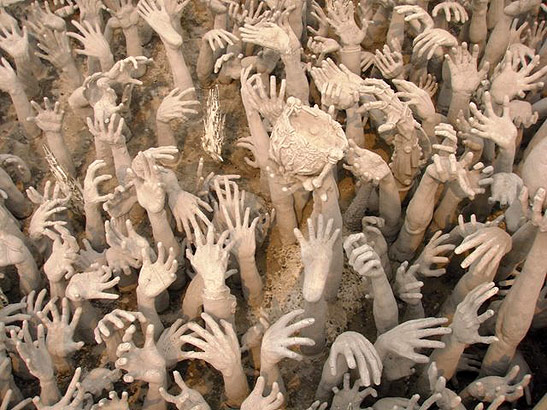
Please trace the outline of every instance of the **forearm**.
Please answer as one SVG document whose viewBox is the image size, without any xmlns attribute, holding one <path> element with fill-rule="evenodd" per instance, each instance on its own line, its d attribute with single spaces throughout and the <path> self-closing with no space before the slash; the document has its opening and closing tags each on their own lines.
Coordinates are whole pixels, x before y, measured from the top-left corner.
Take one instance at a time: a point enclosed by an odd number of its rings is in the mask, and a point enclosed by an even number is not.
<svg viewBox="0 0 547 410">
<path fill-rule="evenodd" d="M 43 404 L 48 405 L 53 405 L 57 403 L 61 398 L 61 397 L 55 377 L 52 374 L 51 378 L 40 379 L 40 399 Z"/>
<path fill-rule="evenodd" d="M 441 201 L 438 206 L 435 210 L 433 218 L 434 230 L 432 227 L 430 231 L 443 230 L 448 226 L 452 225 L 456 221 L 458 213 L 459 205 L 463 199 L 456 195 L 453 190 L 450 188 L 445 190 L 444 195 Z"/>
<path fill-rule="evenodd" d="M 235 325 L 235 315 L 237 303 L 235 296 L 230 293 L 230 289 L 226 286 L 221 289 L 212 291 L 206 288 L 204 288 L 202 292 L 203 308 L 204 312 L 207 313 L 217 320 L 223 319 L 232 324 Z"/>
<path fill-rule="evenodd" d="M 487 4 L 483 7 L 481 7 L 474 10 L 471 15 L 469 30 L 469 37 L 472 44 L 483 44 L 486 42 L 487 34 L 487 9 L 488 7 Z M 491 9 L 497 0 L 493 0 L 490 4 Z"/>
<path fill-rule="evenodd" d="M 156 119 L 156 137 L 158 146 L 177 146 L 177 143 L 175 139 L 174 134 L 169 123 L 167 122 L 160 121 Z"/>
<path fill-rule="evenodd" d="M 26 248 L 24 252 L 28 254 L 27 255 L 24 262 L 15 265 L 19 278 L 19 284 L 20 288 L 25 295 L 29 294 L 32 290 L 38 291 L 42 288 L 43 282 L 38 269 L 35 261 L 31 253 Z"/>
<path fill-rule="evenodd" d="M 85 220 L 85 233 L 87 238 L 90 242 L 93 247 L 98 250 L 104 249 L 105 245 L 105 233 L 104 226 L 101 213 L 98 204 L 87 204 L 87 202 L 84 206 Z"/>
<path fill-rule="evenodd" d="M 120 185 L 124 185 L 126 181 L 127 169 L 131 167 L 131 157 L 128 151 L 126 143 L 118 145 L 113 145 L 110 147 L 114 163 L 114 166 L 117 180 Z"/>
<path fill-rule="evenodd" d="M 404 315 L 402 322 L 407 322 L 405 321 L 411 320 L 420 319 L 425 317 L 425 313 L 422 302 L 420 300 L 418 303 L 408 304 L 406 304 L 406 307 Z"/>
<path fill-rule="evenodd" d="M 67 145 L 61 132 L 45 132 L 45 137 L 49 148 L 55 157 L 59 162 L 72 176 L 76 176 L 76 171 L 72 159 L 71 155 L 68 149 Z"/>
<path fill-rule="evenodd" d="M 67 83 L 71 86 L 71 90 L 74 90 L 81 86 L 83 79 L 72 57 L 69 62 L 65 66 L 61 67 L 57 67 L 60 72 L 61 70 L 61 75 Z"/>
<path fill-rule="evenodd" d="M 17 116 L 18 120 L 21 124 L 25 132 L 29 138 L 33 139 L 39 136 L 41 132 L 39 128 L 32 122 L 28 121 L 27 118 L 34 116 L 33 110 L 25 92 L 21 84 L 15 91 L 9 93 L 12 100 Z"/>
<path fill-rule="evenodd" d="M 354 73 L 360 76 L 361 72 L 360 62 L 361 56 L 361 48 L 360 43 L 356 45 L 346 45 L 342 47 L 339 53 L 341 63 L 343 64 L 350 70 Z"/>
<path fill-rule="evenodd" d="M 454 126 L 457 125 L 456 121 L 458 117 L 460 111 L 462 111 L 466 119 L 469 115 L 469 104 L 471 96 L 470 94 L 458 91 L 453 89 L 452 92 L 452 97 L 450 103 L 448 112 L 447 117 L 448 122 Z"/>
<path fill-rule="evenodd" d="M 167 218 L 167 214 L 164 209 L 157 213 L 147 211 L 147 213 L 152 229 L 153 236 L 156 243 L 161 242 L 167 250 L 172 247 L 177 257 L 180 255 L 180 248 L 178 243 L 174 235 L 171 227 Z"/>
<path fill-rule="evenodd" d="M 150 324 L 154 325 L 154 333 L 156 337 L 160 335 L 163 332 L 164 328 L 160 318 L 156 310 L 155 303 L 155 298 L 150 297 L 144 294 L 143 294 L 142 290 L 137 287 L 137 301 L 138 309 L 146 318 Z"/>
<path fill-rule="evenodd" d="M 396 235 L 399 230 L 399 225 L 401 217 L 401 204 L 398 189 L 393 175 L 391 173 L 381 180 L 379 187 L 379 209 L 380 215 L 385 221 L 385 225 L 381 232 L 387 237 L 392 237 Z"/>
<path fill-rule="evenodd" d="M 544 284 L 547 271 L 547 266 L 545 262 L 545 249 L 547 249 L 547 233 L 539 231 L 524 264 L 521 274 L 517 276 L 508 294 L 505 298 L 499 311 L 496 326 L 496 335 L 498 340 L 491 344 L 483 361 L 481 372 L 488 375 L 505 375 L 506 371 L 518 345 L 525 336 L 529 329 L 534 315 L 537 300 Z"/>
<path fill-rule="evenodd" d="M 257 268 L 254 254 L 247 256 L 237 256 L 243 288 L 243 293 L 250 306 L 258 306 L 261 304 L 263 296 L 263 283 Z"/>
<path fill-rule="evenodd" d="M 382 334 L 398 325 L 398 306 L 391 287 L 384 273 L 377 277 L 371 278 L 372 287 L 374 296 L 373 307 L 373 314 L 378 334 Z"/>
<path fill-rule="evenodd" d="M 492 30 L 503 16 L 504 12 L 503 12 L 505 5 L 505 0 L 491 0 L 487 5 L 488 13 L 485 9 L 485 28 Z M 473 15 L 474 17 L 475 12 L 474 10 Z"/>
<path fill-rule="evenodd" d="M 182 53 L 182 47 L 175 48 L 164 43 L 167 57 L 171 70 L 175 87 L 179 88 L 181 90 L 185 90 L 194 86 L 192 81 L 191 74 L 186 64 L 184 57 Z M 187 99 L 196 99 L 193 92 L 190 97 L 189 95 Z"/>
<path fill-rule="evenodd" d="M 268 165 L 269 159 L 269 154 L 270 138 L 262 120 L 257 111 L 249 107 L 250 108 L 246 108 L 246 115 L 251 136 L 253 142 L 255 159 L 261 170 L 265 170 Z"/>
<path fill-rule="evenodd" d="M 423 129 L 427 135 L 432 144 L 438 143 L 435 133 L 435 127 L 443 121 L 443 115 L 435 113 L 431 116 L 428 116 L 428 118 L 423 118 L 421 124 Z"/>
<path fill-rule="evenodd" d="M 270 391 L 272 386 L 274 382 L 277 382 L 279 386 L 281 392 L 285 392 L 285 387 L 279 368 L 277 364 L 272 364 L 262 358 L 261 359 L 261 365 L 260 374 L 265 380 L 265 387 L 266 385 L 265 392 Z"/>
<path fill-rule="evenodd" d="M 287 97 L 291 96 L 297 98 L 305 105 L 309 105 L 309 84 L 301 63 L 301 52 L 299 49 L 293 51 L 288 54 L 283 54 L 281 57 L 283 63 L 285 67 L 286 77 L 286 83 Z"/>
<path fill-rule="evenodd" d="M 411 259 L 414 253 L 421 243 L 426 230 L 432 218 L 435 204 L 435 194 L 438 187 L 438 182 L 433 179 L 425 173 L 414 195 L 408 206 L 405 220 L 398 237 L 393 247 L 401 255 L 396 259 L 402 261 Z"/>
<path fill-rule="evenodd" d="M 512 18 L 502 13 L 502 14 L 491 33 L 490 33 L 483 57 L 481 61 L 481 67 L 485 62 L 489 62 L 491 71 L 494 69 L 505 53 L 509 44 L 509 34 Z"/>
<path fill-rule="evenodd" d="M 514 146 L 506 148 L 500 147 L 497 155 L 494 162 L 494 167 L 495 173 L 500 173 L 502 172 L 507 173 L 511 173 L 513 169 L 513 166 L 516 150 Z"/>
<path fill-rule="evenodd" d="M 460 358 L 466 347 L 466 345 L 458 342 L 452 335 L 445 335 L 441 341 L 445 343 L 445 347 L 441 349 L 439 348 L 435 349 L 430 356 L 430 362 L 435 362 L 439 371 L 439 375 L 442 375 L 448 381 L 455 375 Z M 427 371 L 428 367 L 424 367 L 424 375 L 427 376 Z"/>
<path fill-rule="evenodd" d="M 205 88 L 210 86 L 213 80 L 213 74 L 215 62 L 215 57 L 213 52 L 211 48 L 207 42 L 202 42 L 201 45 L 196 64 L 196 68 L 197 76 L 201 86 Z"/>
<path fill-rule="evenodd" d="M 364 147 L 365 141 L 363 126 L 361 115 L 357 110 L 359 108 L 358 103 L 352 107 L 346 110 L 346 125 L 345 130 L 347 138 L 354 140 L 356 144 L 360 147 Z"/>
<path fill-rule="evenodd" d="M 250 392 L 247 380 L 242 365 L 238 364 L 237 368 L 233 369 L 232 373 L 228 376 L 223 375 L 224 385 L 226 398 L 226 402 L 227 406 L 234 408 L 238 408 L 249 394 Z"/>
<path fill-rule="evenodd" d="M 66 286 L 67 286 L 66 282 L 64 278 L 59 281 L 49 281 L 50 287 L 51 298 L 57 297 L 60 301 L 64 297 L 65 297 Z"/>
<path fill-rule="evenodd" d="M 167 404 L 159 392 L 160 387 L 167 389 L 168 387 L 167 378 L 164 374 L 164 382 L 157 384 L 149 383 L 148 387 L 148 391 L 143 405 L 143 409 L 150 410 L 167 410 Z"/>
<path fill-rule="evenodd" d="M 123 30 L 124 35 L 126 43 L 127 55 L 136 57 L 138 56 L 142 56 L 143 52 L 141 42 L 137 25 L 133 25 Z"/>
<path fill-rule="evenodd" d="M 35 96 L 39 90 L 37 81 L 33 73 L 32 68 L 31 60 L 29 55 L 25 54 L 14 59 L 17 71 L 17 75 L 21 80 L 26 90 L 31 96 Z"/>
</svg>

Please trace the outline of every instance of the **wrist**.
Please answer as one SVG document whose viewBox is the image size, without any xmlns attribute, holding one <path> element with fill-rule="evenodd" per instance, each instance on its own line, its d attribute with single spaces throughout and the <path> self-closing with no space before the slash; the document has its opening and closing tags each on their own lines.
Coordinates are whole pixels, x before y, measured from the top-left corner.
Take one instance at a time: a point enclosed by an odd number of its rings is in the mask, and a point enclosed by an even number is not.
<svg viewBox="0 0 547 410">
<path fill-rule="evenodd" d="M 236 258 L 240 266 L 242 265 L 246 265 L 250 264 L 255 263 L 255 250 L 253 249 L 252 251 L 248 250 L 238 250 L 237 253 Z"/>
<path fill-rule="evenodd" d="M 143 308 L 154 308 L 155 310 L 155 298 L 149 296 L 145 293 L 140 285 L 138 285 L 136 289 L 137 301 L 138 306 L 140 311 Z"/>
<path fill-rule="evenodd" d="M 343 44 L 340 51 L 344 53 L 361 53 L 362 49 L 360 43 L 356 43 L 358 44 Z"/>
<path fill-rule="evenodd" d="M 221 285 L 212 287 L 211 285 L 207 286 L 206 282 L 204 281 L 205 284 L 202 293 L 203 298 L 210 300 L 220 300 L 225 299 L 231 295 L 230 289 L 224 283 Z"/>
</svg>

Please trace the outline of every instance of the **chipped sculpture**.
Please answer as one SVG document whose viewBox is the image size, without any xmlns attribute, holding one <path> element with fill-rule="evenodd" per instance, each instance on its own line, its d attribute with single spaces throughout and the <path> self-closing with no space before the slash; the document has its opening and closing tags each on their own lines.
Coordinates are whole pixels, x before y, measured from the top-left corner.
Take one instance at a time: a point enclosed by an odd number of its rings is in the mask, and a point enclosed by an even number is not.
<svg viewBox="0 0 547 410">
<path fill-rule="evenodd" d="M 113 410 L 243 410 L 546 409 L 547 245 L 547 6 L 539 0 L 360 0 L 0 0 L 0 410 L 48 409 Z"/>
</svg>

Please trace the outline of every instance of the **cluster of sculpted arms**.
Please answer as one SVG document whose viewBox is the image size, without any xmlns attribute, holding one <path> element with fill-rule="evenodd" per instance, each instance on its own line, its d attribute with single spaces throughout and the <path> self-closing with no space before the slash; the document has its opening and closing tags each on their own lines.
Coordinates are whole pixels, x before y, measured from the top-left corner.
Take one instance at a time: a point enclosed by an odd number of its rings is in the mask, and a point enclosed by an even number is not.
<svg viewBox="0 0 547 410">
<path fill-rule="evenodd" d="M 545 362 L 545 352 L 536 357 L 519 349 L 547 327 L 547 133 L 544 82 L 547 77 L 546 6 L 539 0 L 360 0 L 69 0 L 41 1 L 0 0 L 0 90 L 10 96 L 14 110 L 2 107 L 2 120 L 16 117 L 26 147 L 44 145 L 67 178 L 39 181 L 23 159 L 31 154 L 0 153 L 0 285 L 9 284 L 0 309 L 0 409 L 205 410 L 219 407 L 244 410 L 407 409 L 545 409 L 547 397 L 531 388 L 532 371 Z M 230 142 L 248 167 L 257 169 L 258 184 L 248 184 L 238 174 L 205 173 L 203 158 L 194 166 L 196 176 L 180 176 L 189 169 L 184 153 L 184 124 L 199 121 L 204 108 L 199 89 L 236 85 L 245 115 L 234 119 L 249 135 Z M 262 263 L 270 235 L 278 247 L 298 250 L 302 267 L 298 283 L 301 302 L 285 310 L 268 312 L 269 264 Z M 353 320 L 376 330 L 366 335 L 342 328 L 329 333 L 329 316 L 348 278 L 355 278 L 363 288 L 362 308 Z M 148 129 L 156 140 L 134 153 L 128 147 L 134 115 L 142 107 L 131 97 L 136 91 L 160 96 Z M 65 137 L 69 120 L 89 131 L 90 155 L 76 159 Z M 150 53 L 164 60 L 170 84 L 162 91 L 147 72 L 158 69 Z M 295 153 L 294 135 L 327 148 Z M 303 404 L 294 395 L 313 381 L 314 398 Z M 313 173 L 282 161 L 301 154 Z M 216 371 L 223 377 L 220 395 L 205 378 Z M 206 13 L 211 19 L 199 27 L 195 12 Z M 203 33 L 200 41 L 190 37 L 188 26 Z M 340 198 L 349 181 L 354 190 Z M 294 373 L 303 375 L 295 390 Z M 189 361 L 200 368 L 191 374 Z"/>
</svg>

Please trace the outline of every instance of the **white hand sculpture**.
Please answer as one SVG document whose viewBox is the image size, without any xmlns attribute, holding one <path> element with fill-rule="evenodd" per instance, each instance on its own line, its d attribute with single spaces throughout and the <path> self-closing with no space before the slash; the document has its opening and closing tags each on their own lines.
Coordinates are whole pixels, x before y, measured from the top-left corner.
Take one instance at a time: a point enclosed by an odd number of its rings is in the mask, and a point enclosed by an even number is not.
<svg viewBox="0 0 547 410">
<path fill-rule="evenodd" d="M 159 166 L 155 165 L 155 161 L 149 153 L 140 152 L 136 157 L 143 166 L 141 174 L 140 170 L 128 168 L 127 173 L 131 183 L 135 186 L 138 203 L 148 212 L 155 214 L 161 212 L 165 208 L 166 187 L 162 180 Z"/>
<path fill-rule="evenodd" d="M 213 52 L 217 51 L 217 49 L 221 49 L 225 48 L 229 45 L 233 45 L 241 41 L 235 35 L 225 30 L 221 29 L 214 29 L 209 31 L 203 36 L 202 41 L 208 43 Z"/>
<path fill-rule="evenodd" d="M 469 18 L 467 12 L 463 6 L 459 3 L 454 1 L 445 1 L 438 4 L 433 8 L 432 12 L 432 16 L 435 17 L 442 11 L 447 22 L 455 21 L 453 22 L 457 23 L 465 23 Z"/>
<path fill-rule="evenodd" d="M 434 29 L 434 22 L 432 18 L 428 12 L 421 7 L 417 5 L 411 5 L 407 4 L 405 5 L 395 6 L 394 11 L 405 16 L 404 21 L 409 23 L 409 24 L 412 29 L 416 34 L 420 34 L 427 30 Z"/>
<path fill-rule="evenodd" d="M 348 164 L 343 164 L 344 168 L 349 170 L 357 177 L 366 182 L 370 182 L 376 186 L 386 177 L 392 173 L 388 165 L 380 155 L 370 150 L 359 147 L 352 138 L 349 141 L 349 149 L 346 158 Z"/>
<path fill-rule="evenodd" d="M 376 349 L 382 357 L 389 353 L 409 359 L 416 363 L 426 363 L 430 360 L 426 355 L 418 353 L 414 350 L 424 348 L 445 348 L 445 343 L 434 340 L 422 339 L 424 338 L 439 335 L 451 334 L 451 329 L 447 327 L 440 326 L 447 323 L 449 319 L 443 318 L 435 318 L 432 317 L 407 321 L 386 332 L 379 336 L 375 344 Z"/>
<path fill-rule="evenodd" d="M 239 342 L 233 327 L 230 323 L 224 320 L 220 319 L 220 326 L 211 316 L 206 313 L 202 313 L 201 316 L 205 322 L 208 329 L 202 327 L 196 323 L 192 322 L 188 323 L 188 328 L 194 332 L 197 336 L 189 335 L 184 335 L 179 338 L 184 342 L 203 350 L 198 352 L 192 351 L 183 353 L 184 359 L 197 359 L 204 360 L 220 372 L 225 377 L 229 377 L 241 370 L 241 356 Z"/>
<path fill-rule="evenodd" d="M 28 117 L 27 120 L 35 123 L 37 127 L 46 133 L 50 132 L 55 133 L 60 133 L 62 128 L 65 111 L 61 109 L 60 103 L 58 100 L 53 106 L 47 97 L 44 97 L 44 109 L 38 103 L 31 101 L 30 103 L 37 113 L 36 116 Z"/>
<path fill-rule="evenodd" d="M 11 332 L 11 339 L 14 344 L 19 354 L 25 363 L 29 371 L 32 375 L 40 380 L 51 380 L 54 376 L 54 371 L 52 359 L 47 347 L 45 337 L 44 325 L 38 325 L 37 330 L 37 337 L 35 342 L 30 333 L 28 322 L 24 320 L 22 330 L 18 335 L 13 329 Z"/>
<path fill-rule="evenodd" d="M 162 386 L 166 381 L 166 364 L 165 360 L 159 352 L 154 341 L 154 325 L 148 324 L 146 328 L 144 345 L 141 349 L 134 344 L 133 337 L 137 328 L 132 324 L 126 331 L 123 338 L 123 342 L 118 346 L 116 354 L 119 358 L 115 363 L 116 367 L 127 372 L 122 379 L 127 383 L 131 383 L 136 380 L 138 380 L 153 384 Z"/>
<path fill-rule="evenodd" d="M 496 104 L 502 104 L 506 95 L 511 100 L 517 96 L 521 98 L 525 97 L 527 91 L 541 90 L 545 84 L 540 81 L 547 72 L 547 65 L 532 73 L 540 62 L 540 55 L 536 55 L 529 64 L 523 66 L 516 72 L 517 67 L 513 67 L 513 57 L 511 51 L 507 51 L 504 58 L 500 64 L 499 69 L 495 72 L 491 81 L 490 93 L 491 93 L 493 100 Z"/>
<path fill-rule="evenodd" d="M 107 266 L 101 266 L 95 265 L 91 267 L 91 271 L 76 274 L 71 278 L 66 290 L 66 296 L 72 301 L 78 301 L 96 299 L 109 299 L 111 300 L 120 298 L 118 294 L 106 292 L 105 291 L 112 288 L 120 281 L 120 277 L 109 280 L 112 276 L 112 272 Z"/>
<path fill-rule="evenodd" d="M 22 31 L 20 30 L 18 25 L 12 21 L 12 25 L 8 26 L 0 24 L 0 29 L 2 33 L 0 36 L 0 47 L 14 59 L 24 58 L 29 56 L 29 44 L 27 28 L 24 26 Z"/>
<path fill-rule="evenodd" d="M 180 34 L 173 28 L 170 17 L 167 11 L 163 0 L 161 0 L 157 3 L 151 0 L 140 0 L 137 7 L 139 14 L 147 23 L 160 37 L 165 44 L 177 49 L 182 46 L 183 40 Z"/>
<path fill-rule="evenodd" d="M 98 396 L 102 394 L 103 390 L 110 391 L 114 389 L 113 383 L 118 381 L 121 376 L 121 371 L 118 369 L 110 370 L 106 368 L 95 368 L 86 375 L 81 383 L 81 388 L 86 394 L 90 394 L 94 396 Z"/>
<path fill-rule="evenodd" d="M 413 42 L 413 51 L 418 58 L 425 58 L 429 60 L 433 57 L 438 47 L 444 46 L 445 47 L 453 47 L 458 45 L 457 39 L 450 33 L 442 29 L 436 28 L 425 30 L 425 31 L 417 36 Z"/>
<path fill-rule="evenodd" d="M 81 307 L 76 308 L 73 314 L 72 320 L 70 320 L 70 313 L 69 300 L 66 298 L 62 298 L 62 311 L 60 316 L 56 303 L 55 305 L 56 300 L 52 300 L 47 304 L 43 310 L 37 313 L 38 317 L 47 328 L 47 332 L 46 345 L 51 355 L 55 357 L 62 358 L 70 356 L 75 352 L 81 349 L 84 345 L 84 341 L 74 342 L 74 336 L 82 311 Z M 48 313 L 51 313 L 52 319 L 48 318 Z"/>
<path fill-rule="evenodd" d="M 278 382 L 273 383 L 270 393 L 266 396 L 264 396 L 265 380 L 261 375 L 257 380 L 255 386 L 250 394 L 241 405 L 240 410 L 253 410 L 257 409 L 266 410 L 275 410 L 280 409 L 284 402 L 284 395 L 279 390 Z"/>
<path fill-rule="evenodd" d="M 45 274 L 50 282 L 58 282 L 64 279 L 70 279 L 75 272 L 73 265 L 77 262 L 79 247 L 75 238 L 64 226 L 56 226 L 55 228 L 60 234 L 48 229 L 46 235 L 53 240 L 52 251 L 49 257 L 43 267 Z"/>
<path fill-rule="evenodd" d="M 140 312 L 130 312 L 119 309 L 115 309 L 100 319 L 97 326 L 94 330 L 95 340 L 99 344 L 108 339 L 113 335 L 113 331 L 120 331 L 130 324 L 137 320 L 141 323 L 141 327 L 146 327 L 147 321 L 143 314 Z M 127 322 L 127 324 L 123 322 Z"/>
<path fill-rule="evenodd" d="M 421 266 L 416 263 L 408 268 L 408 262 L 404 261 L 397 270 L 394 288 L 394 292 L 401 300 L 410 305 L 415 305 L 421 303 L 422 296 L 421 289 L 425 283 L 417 280 L 415 275 Z"/>
<path fill-rule="evenodd" d="M 256 74 L 248 79 L 242 87 L 245 87 L 248 100 L 252 108 L 256 110 L 273 125 L 277 120 L 281 114 L 285 105 L 286 80 L 282 79 L 279 91 L 277 93 L 277 80 L 275 76 L 270 76 L 269 93 L 266 91 L 260 75 Z"/>
<path fill-rule="evenodd" d="M 499 202 L 501 207 L 511 205 L 514 201 L 518 199 L 519 193 L 523 186 L 523 181 L 519 176 L 513 173 L 507 173 L 499 172 L 492 175 L 493 181 L 491 187 L 491 195 L 488 202 Z"/>
<path fill-rule="evenodd" d="M 498 340 L 496 336 L 486 337 L 480 336 L 478 332 L 480 325 L 494 315 L 494 310 L 489 310 L 478 316 L 478 310 L 484 302 L 496 294 L 498 290 L 493 282 L 481 284 L 467 294 L 463 301 L 457 307 L 450 327 L 452 328 L 452 337 L 460 343 L 467 345 L 477 343 L 484 343 L 489 344 Z"/>
<path fill-rule="evenodd" d="M 467 44 L 464 42 L 460 45 L 453 47 L 447 57 L 447 62 L 450 78 L 450 84 L 454 92 L 469 95 L 473 94 L 480 84 L 487 76 L 489 68 L 489 63 L 487 62 L 478 70 L 479 45 L 475 44 L 471 49 L 471 52 L 468 51 Z"/>
<path fill-rule="evenodd" d="M 404 66 L 403 57 L 400 51 L 400 45 L 392 45 L 391 47 L 386 44 L 381 51 L 377 48 L 375 56 L 375 65 L 380 71 L 383 77 L 387 79 L 391 79 L 400 78 L 403 74 Z M 396 39 L 394 43 L 397 43 Z"/>
<path fill-rule="evenodd" d="M 442 244 L 449 238 L 449 234 L 444 234 L 439 230 L 432 237 L 422 251 L 420 255 L 416 260 L 415 263 L 419 265 L 419 270 L 420 274 L 426 277 L 438 277 L 443 275 L 447 272 L 445 268 L 432 269 L 433 265 L 446 264 L 449 262 L 449 258 L 441 255 L 447 252 L 454 250 L 456 246 L 452 244 Z"/>
<path fill-rule="evenodd" d="M 64 395 L 57 403 L 50 405 L 43 403 L 40 397 L 36 395 L 32 400 L 37 410 L 52 410 L 75 409 L 81 408 L 82 403 L 84 399 L 84 392 L 80 385 L 79 381 L 81 374 L 81 369 L 79 366 L 75 371 L 70 383 Z"/>
<path fill-rule="evenodd" d="M 300 49 L 300 43 L 290 28 L 285 26 L 282 27 L 275 23 L 266 21 L 267 22 L 261 22 L 255 25 L 246 24 L 240 29 L 242 41 L 255 44 L 263 47 L 268 48 L 283 54 L 289 54 Z"/>
<path fill-rule="evenodd" d="M 129 394 L 125 391 L 122 392 L 121 397 L 119 397 L 117 392 L 113 391 L 109 391 L 108 399 L 104 398 L 100 400 L 97 404 L 94 404 L 91 408 L 91 410 L 130 410 L 128 400 Z"/>
<path fill-rule="evenodd" d="M 156 262 L 152 263 L 150 257 L 150 253 L 148 249 L 142 249 L 141 253 L 142 257 L 142 266 L 139 274 L 138 283 L 138 290 L 149 297 L 154 298 L 167 289 L 176 279 L 176 274 L 178 263 L 175 257 L 174 248 L 170 248 L 167 256 L 163 245 L 160 241 L 157 246 L 158 249 Z"/>
<path fill-rule="evenodd" d="M 106 10 L 112 15 L 112 19 L 124 30 L 128 29 L 138 24 L 139 19 L 139 15 L 136 7 L 131 0 L 106 0 L 105 5 L 107 6 Z"/>
<path fill-rule="evenodd" d="M 210 222 L 203 210 L 210 212 L 214 211 L 208 203 L 194 195 L 181 189 L 169 192 L 168 199 L 168 203 L 176 223 L 178 232 L 184 231 L 188 240 L 193 241 L 192 227 L 193 225 L 192 221 L 197 221 L 198 219 L 207 225 Z"/>
<path fill-rule="evenodd" d="M 157 342 L 157 348 L 166 361 L 167 368 L 172 368 L 180 361 L 182 361 L 185 357 L 181 349 L 184 344 L 180 337 L 189 329 L 188 325 L 184 323 L 182 319 L 177 319 L 171 326 L 163 331 Z"/>
<path fill-rule="evenodd" d="M 334 395 L 330 409 L 333 410 L 360 409 L 362 401 L 368 396 L 377 397 L 377 393 L 375 389 L 371 388 L 367 388 L 361 391 L 359 389 L 364 386 L 359 378 L 354 383 L 353 387 L 350 386 L 350 374 L 345 372 L 343 380 L 343 387 L 341 391 L 337 386 L 332 388 Z"/>
<path fill-rule="evenodd" d="M 215 244 L 215 232 L 212 224 L 209 224 L 205 238 L 197 224 L 194 227 L 196 249 L 193 255 L 190 249 L 186 249 L 186 256 L 190 261 L 193 267 L 202 278 L 204 282 L 204 287 L 205 291 L 215 293 L 225 289 L 225 277 L 230 251 L 234 245 L 233 241 L 227 244 L 225 243 L 229 235 L 229 230 L 223 232 Z"/>
<path fill-rule="evenodd" d="M 189 88 L 183 91 L 178 88 L 175 88 L 163 99 L 157 111 L 156 116 L 157 121 L 164 122 L 168 122 L 175 119 L 180 119 L 183 121 L 187 121 L 189 115 L 194 115 L 199 114 L 197 110 L 188 107 L 199 105 L 199 101 L 193 100 L 185 100 L 186 97 L 195 93 L 195 88 Z"/>
<path fill-rule="evenodd" d="M 319 301 L 323 293 L 333 255 L 333 247 L 340 233 L 340 228 L 332 231 L 334 220 L 330 218 L 326 224 L 324 224 L 324 216 L 320 214 L 315 225 L 311 218 L 307 220 L 309 237 L 306 240 L 298 228 L 294 228 L 294 234 L 301 248 L 301 253 L 304 269 L 303 295 L 305 300 L 312 303 Z"/>
<path fill-rule="evenodd" d="M 122 134 L 125 121 L 123 118 L 116 113 L 113 113 L 108 120 L 101 118 L 101 116 L 97 116 L 92 120 L 88 117 L 86 120 L 89 131 L 96 139 L 105 143 L 110 146 L 119 147 L 123 147 L 125 144 L 125 138 Z"/>
<path fill-rule="evenodd" d="M 484 96 L 485 114 L 483 114 L 479 111 L 474 103 L 470 103 L 470 109 L 474 117 L 470 118 L 469 122 L 472 127 L 471 134 L 475 136 L 493 141 L 502 148 L 508 150 L 513 149 L 517 135 L 517 129 L 513 123 L 510 113 L 508 97 L 505 97 L 503 103 L 503 111 L 502 116 L 497 116 L 493 110 L 490 93 L 485 92 Z"/>
<path fill-rule="evenodd" d="M 67 209 L 66 205 L 70 197 L 63 198 L 59 197 L 60 192 L 60 188 L 56 183 L 53 196 L 49 198 L 49 188 L 50 184 L 46 183 L 44 190 L 43 202 L 39 206 L 32 215 L 29 227 L 29 234 L 31 238 L 36 239 L 40 238 L 51 230 L 48 228 L 55 228 L 66 225 L 66 221 L 49 221 L 50 217 Z M 34 194 L 30 195 L 37 198 Z"/>
<path fill-rule="evenodd" d="M 113 198 L 111 194 L 104 195 L 100 195 L 98 189 L 98 185 L 103 182 L 110 180 L 112 177 L 111 175 L 107 174 L 100 176 L 95 176 L 98 170 L 105 167 L 106 163 L 102 160 L 96 160 L 90 164 L 87 170 L 85 179 L 84 180 L 84 187 L 83 191 L 84 203 L 89 204 L 96 204 L 104 202 Z"/>
<path fill-rule="evenodd" d="M 331 370 L 331 374 L 335 375 L 337 367 L 337 362 L 342 355 L 349 369 L 357 369 L 359 373 L 359 378 L 361 385 L 367 387 L 373 384 L 380 385 L 383 367 L 382 362 L 373 344 L 368 341 L 366 337 L 357 332 L 347 331 L 337 337 L 330 350 L 328 361 Z"/>
<path fill-rule="evenodd" d="M 314 346 L 315 342 L 311 339 L 302 337 L 294 337 L 293 334 L 304 328 L 312 325 L 316 320 L 312 318 L 303 319 L 293 324 L 289 325 L 292 320 L 304 313 L 304 310 L 299 309 L 288 313 L 283 316 L 267 329 L 263 337 L 261 348 L 261 363 L 265 366 L 273 366 L 285 358 L 290 358 L 296 360 L 302 360 L 303 356 L 289 349 L 289 347 L 301 345 L 308 346 Z"/>
<path fill-rule="evenodd" d="M 170 394 L 162 387 L 160 387 L 159 391 L 162 397 L 166 402 L 175 404 L 178 410 L 184 410 L 188 409 L 195 410 L 210 410 L 210 407 L 199 392 L 188 387 L 178 371 L 174 371 L 173 374 L 175 382 L 181 389 L 181 393 L 176 396 Z"/>
<path fill-rule="evenodd" d="M 73 19 L 72 24 L 79 30 L 80 34 L 69 32 L 66 35 L 82 43 L 84 48 L 75 50 L 76 54 L 97 58 L 101 60 L 110 60 L 110 63 L 113 64 L 113 59 L 109 44 L 105 38 L 98 22 L 93 25 L 86 21 L 81 24 L 77 21 Z"/>
<path fill-rule="evenodd" d="M 476 249 L 462 261 L 461 265 L 464 269 L 476 262 L 475 272 L 489 279 L 497 268 L 499 263 L 504 255 L 511 250 L 512 244 L 511 236 L 500 228 L 494 226 L 480 229 L 472 235 L 467 236 L 464 240 L 455 250 L 455 254 L 461 254 L 474 248 Z"/>
<path fill-rule="evenodd" d="M 517 383 L 514 383 L 520 369 L 518 365 L 515 365 L 506 376 L 502 377 L 496 376 L 492 376 L 484 377 L 475 381 L 466 387 L 465 391 L 473 397 L 482 401 L 493 402 L 498 396 L 504 396 L 506 401 L 513 402 L 523 396 L 525 387 L 530 383 L 531 378 L 530 374 L 525 375 L 521 381 Z"/>
</svg>

